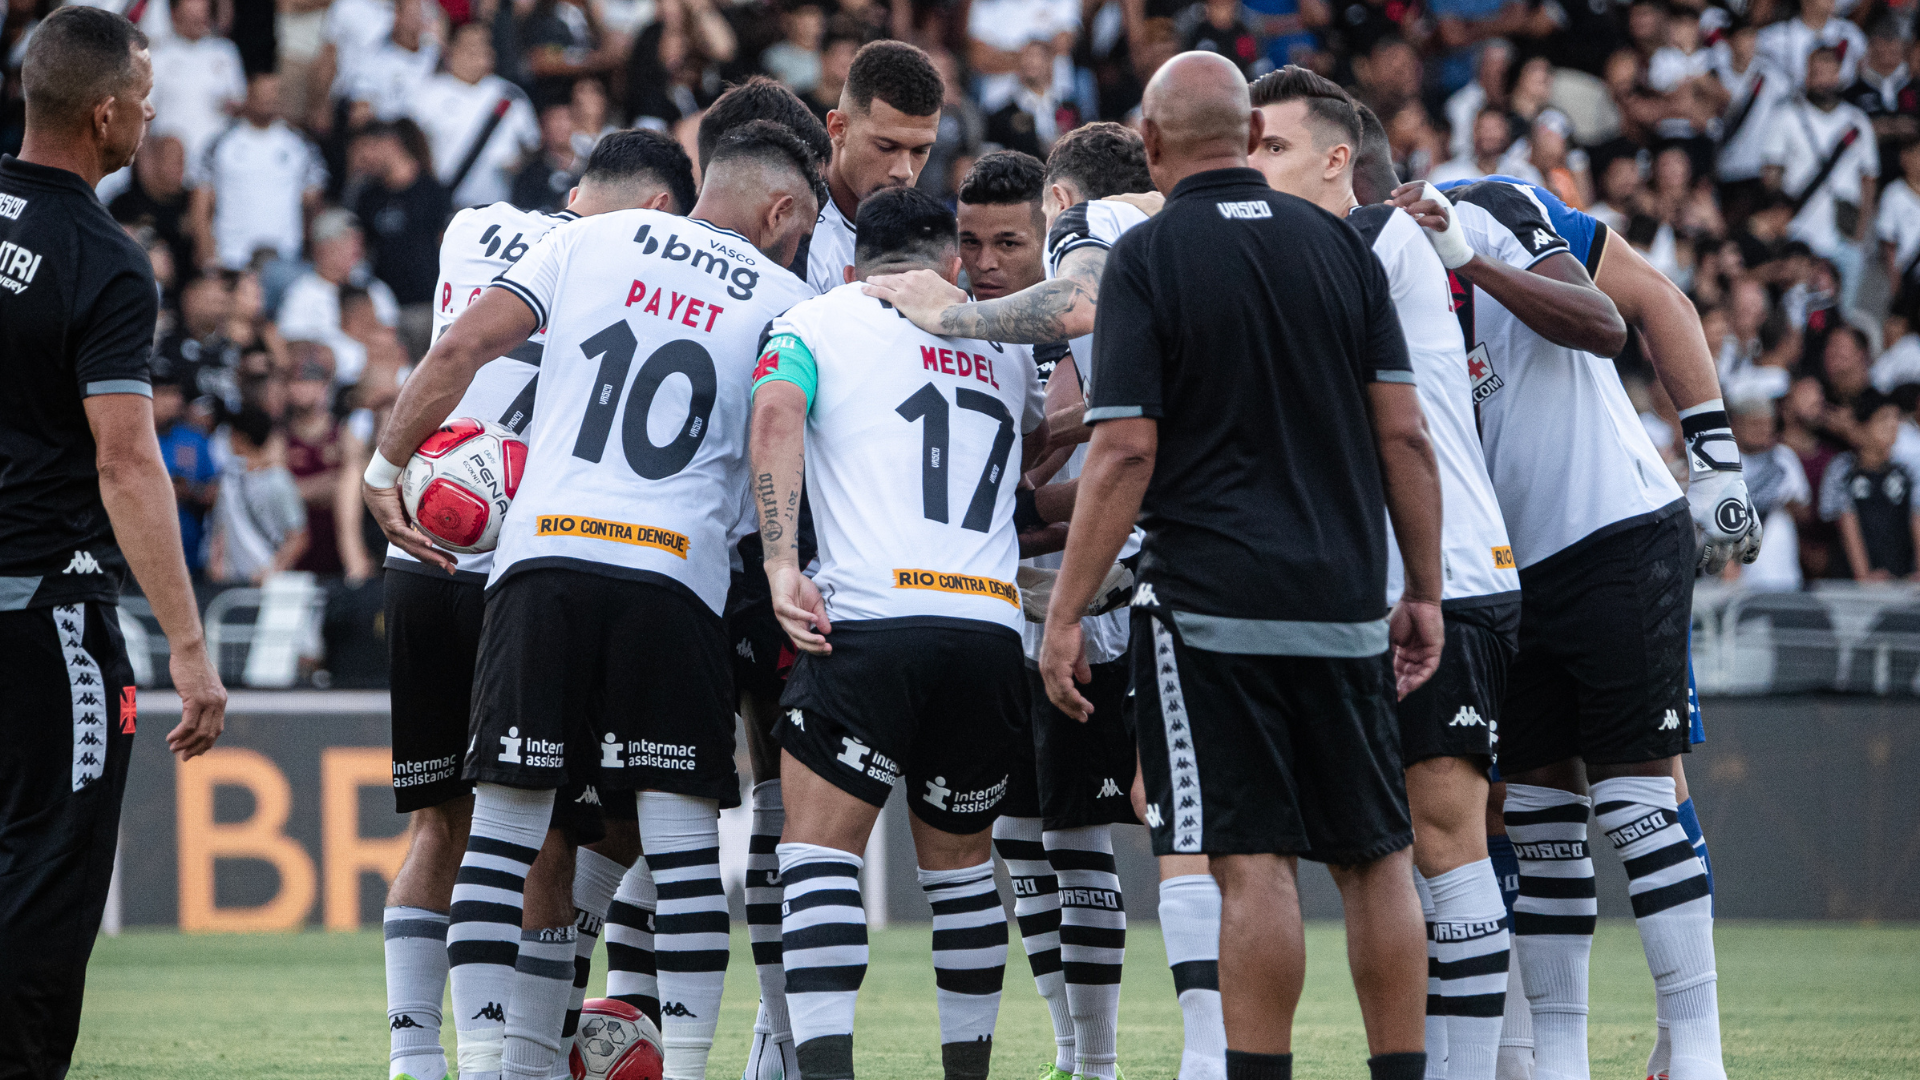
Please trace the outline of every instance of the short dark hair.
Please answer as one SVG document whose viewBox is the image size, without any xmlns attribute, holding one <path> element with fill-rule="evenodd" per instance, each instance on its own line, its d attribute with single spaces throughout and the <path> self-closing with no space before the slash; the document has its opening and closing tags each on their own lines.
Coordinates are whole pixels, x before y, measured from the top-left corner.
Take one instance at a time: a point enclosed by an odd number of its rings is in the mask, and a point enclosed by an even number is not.
<svg viewBox="0 0 1920 1080">
<path fill-rule="evenodd" d="M 986 154 L 977 159 L 964 178 L 958 192 L 959 201 L 974 205 L 1005 205 L 1041 201 L 1045 188 L 1045 167 L 1037 158 L 1023 152 L 1012 150 L 1001 150 Z"/>
<path fill-rule="evenodd" d="M 729 130 L 718 141 L 711 158 L 712 166 L 739 159 L 753 159 L 779 167 L 789 168 L 801 176 L 823 206 L 829 196 L 820 166 L 822 161 L 805 141 L 784 124 L 769 119 L 754 119 Z"/>
<path fill-rule="evenodd" d="M 691 161 L 679 143 L 668 135 L 648 129 L 629 129 L 607 133 L 595 146 L 581 176 L 581 182 L 617 183 L 648 179 L 668 189 L 675 204 L 674 212 L 683 215 L 692 210 L 696 197 Z"/>
<path fill-rule="evenodd" d="M 764 75 L 756 75 L 724 92 L 704 113 L 698 129 L 697 143 L 698 159 L 703 172 L 708 166 L 723 136 L 734 128 L 754 120 L 771 120 L 784 125 L 805 143 L 817 159 L 824 161 L 831 157 L 831 141 L 823 125 L 802 100 L 784 85 Z"/>
<path fill-rule="evenodd" d="M 843 99 L 862 111 L 870 110 L 876 97 L 904 114 L 920 117 L 935 115 L 940 111 L 944 98 L 944 84 L 928 55 L 913 45 L 895 40 L 883 40 L 868 43 L 856 53 L 843 89 Z"/>
<path fill-rule="evenodd" d="M 276 425 L 273 417 L 257 405 L 248 404 L 228 416 L 227 422 L 232 431 L 241 435 L 256 449 L 264 447 L 271 437 Z"/>
<path fill-rule="evenodd" d="M 1868 424 L 1881 409 L 1890 407 L 1900 410 L 1900 404 L 1890 396 L 1880 393 L 1877 389 L 1869 388 L 1860 394 L 1852 403 L 1852 413 L 1857 423 Z"/>
<path fill-rule="evenodd" d="M 932 265 L 958 247 L 957 222 L 954 213 L 933 196 L 916 188 L 892 187 L 876 192 L 860 204 L 856 224 L 857 237 L 855 255 L 856 265 L 866 266 L 885 261 L 909 261 Z"/>
<path fill-rule="evenodd" d="M 1364 203 L 1382 202 L 1388 199 L 1393 189 L 1399 185 L 1400 179 L 1392 160 L 1392 150 L 1387 133 L 1379 117 L 1366 105 L 1357 105 L 1362 131 L 1360 146 L 1356 148 L 1354 160 L 1353 186 L 1357 197 Z"/>
<path fill-rule="evenodd" d="M 1290 64 L 1258 78 L 1250 87 L 1251 103 L 1256 107 L 1299 101 L 1306 105 L 1308 122 L 1316 130 L 1316 141 L 1325 136 L 1328 145 L 1342 140 L 1358 154 L 1363 141 L 1363 126 L 1353 99 L 1335 83 L 1304 67 Z"/>
<path fill-rule="evenodd" d="M 1154 189 L 1141 138 L 1138 133 L 1118 123 L 1094 121 L 1071 131 L 1056 140 L 1047 160 L 1045 181 L 1050 184 L 1062 179 L 1071 181 L 1085 199 L 1092 200 L 1120 194 L 1149 192 Z"/>
<path fill-rule="evenodd" d="M 28 43 L 23 64 L 23 84 L 30 117 L 61 123 L 75 120 L 127 85 L 133 77 L 133 50 L 148 48 L 148 37 L 125 17 L 101 8 L 72 4 L 56 10 L 36 26 Z"/>
</svg>

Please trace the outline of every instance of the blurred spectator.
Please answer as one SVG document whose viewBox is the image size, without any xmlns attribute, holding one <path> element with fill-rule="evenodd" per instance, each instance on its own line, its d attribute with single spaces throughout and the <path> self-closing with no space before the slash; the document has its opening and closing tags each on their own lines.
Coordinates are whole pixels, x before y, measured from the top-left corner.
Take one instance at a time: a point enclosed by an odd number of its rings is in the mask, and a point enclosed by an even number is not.
<svg viewBox="0 0 1920 1080">
<path fill-rule="evenodd" d="M 1889 393 L 1902 386 L 1910 384 L 1920 384 L 1920 331 L 1908 330 L 1876 359 L 1872 372 L 1872 382 L 1876 389 Z M 1920 470 L 1916 470 L 1916 475 L 1920 477 Z"/>
<path fill-rule="evenodd" d="M 524 155 L 538 148 L 540 130 L 531 105 L 522 90 L 494 74 L 495 52 L 488 27 L 476 22 L 462 25 L 453 32 L 446 58 L 446 70 L 425 80 L 412 97 L 411 117 L 427 135 L 439 181 L 451 191 L 455 208 L 489 204 L 509 198 L 513 175 Z"/>
<path fill-rule="evenodd" d="M 272 417 L 258 407 L 249 407 L 230 419 L 227 426 L 228 444 L 236 460 L 221 478 L 213 515 L 213 532 L 207 562 L 208 577 L 219 584 L 259 584 L 274 573 L 295 567 L 309 545 L 306 511 L 293 476 L 279 458 L 279 441 Z"/>
<path fill-rule="evenodd" d="M 1822 387 L 1818 380 L 1808 377 L 1795 380 L 1781 404 L 1780 441 L 1798 457 L 1806 478 L 1825 477 L 1827 469 L 1843 448 L 1825 432 L 1825 418 L 1828 408 Z M 1821 514 L 1799 523 L 1800 559 L 1804 576 L 1810 579 L 1826 578 L 1832 573 L 1846 576 L 1845 559 L 1837 553 L 1839 539 L 1836 526 Z"/>
<path fill-rule="evenodd" d="M 1423 106 L 1417 102 L 1411 102 L 1390 118 L 1383 118 L 1396 167 L 1402 179 L 1412 181 L 1427 179 L 1434 168 L 1449 156 L 1445 151 L 1450 133 L 1436 130 Z"/>
<path fill-rule="evenodd" d="M 802 96 L 817 118 L 824 124 L 828 112 L 838 107 L 840 95 L 850 72 L 853 60 L 862 43 L 858 38 L 841 34 L 830 34 L 823 47 L 819 78 L 812 91 Z"/>
<path fill-rule="evenodd" d="M 1901 420 L 1891 456 L 1893 461 L 1905 468 L 1911 477 L 1920 478 L 1920 376 L 1911 380 L 1902 382 L 1892 388 L 1886 396 L 1900 408 Z"/>
<path fill-rule="evenodd" d="M 1057 97 L 1071 97 L 1073 90 L 1071 55 L 1081 19 L 1081 5 L 1075 0 L 973 0 L 967 16 L 968 65 L 978 76 L 978 100 L 981 108 L 989 114 L 997 112 L 1032 83 L 1031 62 L 1022 56 L 1030 42 L 1046 42 L 1045 62 L 1052 92 Z"/>
<path fill-rule="evenodd" d="M 317 211 L 328 174 L 314 145 L 280 118 L 277 77 L 269 73 L 250 77 L 242 118 L 214 140 L 198 166 L 189 161 L 198 266 L 238 270 L 246 267 L 258 249 L 268 249 L 285 259 L 297 258 L 301 252 L 304 216 Z"/>
<path fill-rule="evenodd" d="M 1001 107 L 987 117 L 986 138 L 1005 148 L 1019 151 L 1044 160 L 1050 148 L 1061 132 L 1078 125 L 1071 106 L 1060 102 L 1053 93 L 1051 44 L 1046 40 L 1038 39 L 1028 43 L 1019 53 L 1018 88 Z"/>
<path fill-rule="evenodd" d="M 1829 412 L 1828 426 L 1842 436 L 1852 436 L 1844 411 L 1872 392 L 1872 384 L 1868 340 L 1864 332 L 1853 326 L 1844 324 L 1835 328 L 1825 339 L 1819 372 L 1829 402 L 1842 408 Z"/>
<path fill-rule="evenodd" d="M 155 352 L 155 373 L 181 386 L 191 400 L 207 399 L 227 410 L 237 409 L 241 406 L 237 381 L 242 349 L 224 333 L 232 310 L 232 291 L 221 273 L 200 275 L 187 281 L 180 290 L 178 324 L 163 336 Z"/>
<path fill-rule="evenodd" d="M 173 36 L 154 42 L 151 49 L 154 84 L 150 100 L 155 111 L 155 124 L 164 132 L 179 136 L 189 161 L 198 161 L 212 141 L 233 122 L 232 117 L 248 94 L 239 52 L 231 41 L 211 32 L 211 0 L 174 0 L 172 7 Z"/>
<path fill-rule="evenodd" d="M 1397 36 L 1380 38 L 1364 59 L 1355 57 L 1354 69 L 1358 82 L 1353 92 L 1356 98 L 1373 109 L 1377 116 L 1391 116 L 1409 102 L 1417 100 L 1421 89 L 1422 75 L 1418 55 L 1410 44 Z"/>
<path fill-rule="evenodd" d="M 574 111 L 570 104 L 552 104 L 540 110 L 541 149 L 521 170 L 515 178 L 511 202 L 522 209 L 553 211 L 563 208 L 585 162 L 577 153 L 574 141 L 575 132 Z"/>
<path fill-rule="evenodd" d="M 1901 143 L 1897 154 L 1902 176 L 1888 184 L 1881 198 L 1875 229 L 1887 278 L 1894 291 L 1892 310 L 1914 325 L 1920 312 L 1920 192 L 1920 137 Z"/>
<path fill-rule="evenodd" d="M 825 29 L 825 16 L 818 4 L 806 3 L 789 10 L 783 17 L 785 36 L 762 53 L 761 64 L 769 74 L 801 95 L 811 92 L 820 78 L 821 50 Z"/>
<path fill-rule="evenodd" d="M 286 466 L 293 478 L 305 510 L 309 544 L 293 567 L 321 574 L 337 574 L 343 569 L 336 526 L 337 487 L 344 460 L 341 422 L 332 409 L 332 383 L 322 350 L 313 343 L 297 343 L 293 348 L 296 367 L 285 387 L 286 412 L 283 424 Z"/>
<path fill-rule="evenodd" d="M 170 380 L 158 380 L 153 385 L 153 410 L 157 436 L 175 492 L 182 540 L 187 566 L 195 578 L 202 576 L 205 560 L 205 521 L 215 493 L 218 475 L 207 436 L 185 420 L 186 400 L 179 384 Z"/>
<path fill-rule="evenodd" d="M 518 38 L 525 51 L 526 72 L 532 79 L 532 92 L 537 105 L 569 102 L 574 81 L 585 76 L 605 76 L 620 68 L 628 42 L 623 35 L 612 33 L 601 23 L 594 0 L 534 0 L 518 26 Z M 707 0 L 680 0 L 687 3 L 703 3 Z"/>
<path fill-rule="evenodd" d="M 1853 410 L 1861 432 L 1856 450 L 1838 454 L 1828 466 L 1820 489 L 1820 516 L 1837 524 L 1849 571 L 1854 580 L 1864 582 L 1914 578 L 1916 544 L 1920 539 L 1920 515 L 1915 515 L 1912 474 L 1890 459 L 1902 420 L 1900 407 L 1887 397 L 1871 393 L 1862 397 Z"/>
<path fill-rule="evenodd" d="M 1664 41 L 1648 60 L 1648 83 L 1654 90 L 1670 94 L 1697 79 L 1711 77 L 1714 59 L 1702 40 L 1700 10 L 1683 4 L 1675 4 L 1667 8 Z"/>
<path fill-rule="evenodd" d="M 569 107 L 574 130 L 572 139 L 576 155 L 584 161 L 603 136 L 620 129 L 620 125 L 611 122 L 611 104 L 605 87 L 599 78 L 581 78 L 572 85 Z"/>
<path fill-rule="evenodd" d="M 1437 184 L 1489 175 L 1500 171 L 1503 155 L 1512 142 L 1511 127 L 1507 113 L 1499 106 L 1486 106 L 1473 118 L 1471 154 L 1463 158 L 1455 158 L 1434 167 L 1428 179 Z"/>
<path fill-rule="evenodd" d="M 1556 10 L 1562 19 L 1569 13 L 1545 5 L 1533 6 L 1519 0 L 1434 0 L 1429 7 L 1435 22 L 1435 45 L 1442 51 L 1435 72 L 1441 91 L 1451 94 L 1475 76 L 1475 45 L 1496 38 L 1516 39 L 1541 37 L 1554 31 Z M 1583 5 L 1567 4 L 1568 9 Z"/>
<path fill-rule="evenodd" d="M 1540 185 L 1551 191 L 1564 202 L 1577 209 L 1583 209 L 1593 201 L 1587 169 L 1587 156 L 1584 151 L 1569 151 L 1572 126 L 1565 114 L 1550 108 L 1541 111 L 1535 119 L 1529 135 L 1527 165 Z M 1527 178 L 1523 173 L 1512 172 L 1509 174 Z"/>
<path fill-rule="evenodd" d="M 1795 88 L 1802 88 L 1808 80 L 1808 62 L 1810 54 L 1818 49 L 1831 49 L 1839 66 L 1836 89 L 1851 84 L 1855 78 L 1860 56 L 1867 51 L 1867 39 L 1858 26 L 1835 16 L 1835 0 L 1800 0 L 1800 13 L 1792 18 L 1770 25 L 1760 31 L 1758 49 L 1777 67 L 1785 71 Z"/>
<path fill-rule="evenodd" d="M 1728 400 L 1733 432 L 1740 451 L 1743 471 L 1754 507 L 1764 528 L 1764 540 L 1759 558 L 1750 566 L 1729 565 L 1729 576 L 1749 588 L 1771 591 L 1792 591 L 1801 588 L 1803 576 L 1798 557 L 1797 522 L 1810 514 L 1812 497 L 1810 486 L 1797 454 L 1779 442 L 1773 401 L 1764 395 Z"/>
<path fill-rule="evenodd" d="M 977 158 L 981 151 L 986 128 L 986 118 L 967 96 L 965 83 L 956 58 L 946 49 L 938 49 L 929 53 L 943 81 L 944 95 L 938 136 L 917 186 L 945 201 L 951 201 L 957 197 L 956 162 Z"/>
<path fill-rule="evenodd" d="M 670 131 L 681 122 L 693 118 L 723 92 L 716 65 L 732 59 L 739 44 L 731 28 L 709 0 L 660 0 L 659 17 L 636 37 L 625 68 L 627 109 L 635 125 Z"/>
<path fill-rule="evenodd" d="M 343 57 L 332 91 L 334 98 L 367 102 L 374 120 L 395 121 L 407 116 L 413 99 L 422 83 L 432 76 L 440 63 L 441 45 L 429 19 L 428 0 L 396 0 L 389 33 L 363 55 Z"/>
<path fill-rule="evenodd" d="M 1204 0 L 1189 7 L 1176 22 L 1176 27 L 1182 30 L 1182 45 L 1185 50 L 1212 52 L 1222 56 L 1235 64 L 1250 78 L 1256 75 L 1256 63 L 1262 59 L 1257 41 L 1252 31 L 1243 20 L 1240 0 Z"/>
<path fill-rule="evenodd" d="M 177 266 L 191 267 L 196 265 L 189 221 L 191 200 L 185 185 L 186 156 L 182 141 L 174 135 L 155 134 L 150 131 L 135 158 L 127 188 L 110 201 L 108 208 L 116 220 L 124 225 L 148 227 L 168 244 Z"/>
<path fill-rule="evenodd" d="M 382 324 L 396 326 L 400 312 L 393 291 L 370 273 L 366 265 L 364 235 L 352 212 L 337 208 L 326 211 L 314 221 L 313 267 L 289 287 L 277 313 L 278 330 L 287 341 L 308 341 L 322 344 L 334 351 L 332 377 L 344 387 L 358 381 L 365 362 L 365 352 L 350 345 L 341 348 L 342 332 L 340 298 L 342 287 L 364 288 L 371 297 Z"/>
<path fill-rule="evenodd" d="M 1758 30 L 1744 21 L 1735 25 L 1724 42 L 1715 49 L 1715 71 L 1727 96 L 1715 173 L 1721 187 L 1722 210 L 1730 223 L 1741 224 L 1758 204 L 1764 191 L 1761 179 L 1764 147 L 1769 140 L 1773 113 L 1792 96 L 1790 76 L 1757 51 Z"/>
<path fill-rule="evenodd" d="M 433 296 L 438 277 L 438 251 L 440 236 L 451 213 L 447 191 L 408 143 L 399 125 L 377 124 L 358 135 L 360 157 L 373 179 L 361 189 L 352 209 L 356 217 L 370 230 L 371 274 L 376 281 L 386 283 L 400 309 L 398 326 L 411 356 L 424 356 L 431 330 Z"/>
<path fill-rule="evenodd" d="M 313 112 L 314 97 L 323 97 L 328 85 L 314 86 L 312 76 L 325 44 L 326 15 L 332 0 L 277 0 L 275 28 L 277 70 L 281 77 L 283 114 L 304 118 Z"/>
<path fill-rule="evenodd" d="M 1872 120 L 1884 171 L 1892 172 L 1896 164 L 1899 146 L 1908 140 L 1920 136 L 1920 85 L 1916 84 L 1906 58 L 1909 47 L 1900 20 L 1889 10 L 1872 21 L 1865 57 L 1858 70 L 1857 77 L 1843 93 L 1843 97 Z"/>
<path fill-rule="evenodd" d="M 1805 89 L 1800 97 L 1783 105 L 1772 117 L 1771 134 L 1763 152 L 1763 177 L 1768 187 L 1789 194 L 1797 208 L 1788 235 L 1805 242 L 1816 254 L 1839 260 L 1853 250 L 1851 245 L 1866 239 L 1871 225 L 1875 178 L 1879 172 L 1878 155 L 1870 121 L 1859 109 L 1841 100 L 1843 64 L 1833 48 L 1820 48 L 1805 60 Z M 1809 6 L 1831 0 L 1808 0 Z"/>
<path fill-rule="evenodd" d="M 1482 109 L 1491 106 L 1504 110 L 1506 103 L 1510 68 L 1513 61 L 1513 50 L 1506 41 L 1495 39 L 1482 46 L 1477 61 L 1475 78 L 1446 99 L 1444 114 L 1452 129 L 1448 157 L 1471 157 L 1474 122 Z"/>
</svg>

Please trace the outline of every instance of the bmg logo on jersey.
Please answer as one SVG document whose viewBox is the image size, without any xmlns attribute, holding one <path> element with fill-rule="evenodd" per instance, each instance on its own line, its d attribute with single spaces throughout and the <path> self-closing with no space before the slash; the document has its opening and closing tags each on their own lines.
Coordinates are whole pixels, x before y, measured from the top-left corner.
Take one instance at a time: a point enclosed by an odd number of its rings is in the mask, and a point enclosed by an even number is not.
<svg viewBox="0 0 1920 1080">
<path fill-rule="evenodd" d="M 707 249 L 696 251 L 691 245 L 681 241 L 676 233 L 669 234 L 664 243 L 650 234 L 651 222 L 640 226 L 633 239 L 645 255 L 659 254 L 662 258 L 676 262 L 688 262 L 695 270 L 702 270 L 728 283 L 728 295 L 742 301 L 751 299 L 759 278 L 758 272 L 746 266 L 734 267 L 731 261 L 747 261 L 747 257 L 729 248 L 718 240 L 709 239 Z"/>
</svg>

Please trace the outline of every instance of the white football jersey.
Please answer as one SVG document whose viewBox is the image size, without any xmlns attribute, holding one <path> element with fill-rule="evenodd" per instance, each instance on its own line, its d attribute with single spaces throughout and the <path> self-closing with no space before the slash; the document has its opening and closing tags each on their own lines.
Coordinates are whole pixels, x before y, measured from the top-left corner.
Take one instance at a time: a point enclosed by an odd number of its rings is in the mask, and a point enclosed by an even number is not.
<svg viewBox="0 0 1920 1080">
<path fill-rule="evenodd" d="M 746 481 L 750 385 L 760 334 L 773 317 L 811 293 L 806 284 L 757 250 L 741 235 L 698 220 L 637 208 L 585 218 L 554 229 L 493 283 L 526 301 L 548 330 L 539 395 L 540 424 L 534 425 L 521 487 L 502 529 L 490 586 L 521 569 L 555 566 L 685 587 L 719 614 L 729 585 L 728 533 L 738 520 Z"/>
<path fill-rule="evenodd" d="M 1386 271 L 1412 363 L 1418 395 L 1439 470 L 1443 503 L 1443 602 L 1518 593 L 1519 580 L 1500 507 L 1487 470 L 1474 415 L 1468 356 L 1453 308 L 1452 289 L 1446 269 L 1411 216 L 1388 205 L 1357 207 L 1347 219 L 1365 236 Z M 1389 605 L 1397 602 L 1404 587 L 1404 565 L 1389 522 L 1387 597 Z"/>
<path fill-rule="evenodd" d="M 1019 557 L 1013 513 L 1024 436 L 1044 422 L 1043 398 L 1029 347 L 928 335 L 878 300 L 865 296 L 856 282 L 801 304 L 774 321 L 770 349 L 790 334 L 812 355 L 816 380 L 806 430 L 806 481 L 818 545 L 819 570 L 814 578 L 833 622 L 932 616 L 989 622 L 1017 630 L 1022 622 L 1015 573 Z"/>
<path fill-rule="evenodd" d="M 504 202 L 458 211 L 444 231 L 439 258 L 440 276 L 435 290 L 432 337 L 436 341 L 495 278 L 519 260 L 549 230 L 579 217 L 569 211 L 550 214 L 522 210 Z M 498 423 L 525 437 L 531 419 L 545 337 L 544 324 L 519 348 L 482 366 L 448 417 L 468 417 Z M 458 571 L 486 577 L 492 569 L 494 552 L 455 555 Z M 387 562 L 418 565 L 417 560 L 392 543 L 387 550 Z"/>
<path fill-rule="evenodd" d="M 1091 246 L 1108 250 L 1126 230 L 1149 219 L 1141 210 L 1122 202 L 1084 201 L 1060 213 L 1049 231 L 1045 255 L 1047 278 L 1058 278 L 1061 259 L 1069 252 Z M 1130 638 L 1130 615 L 1126 608 L 1100 616 L 1082 618 L 1083 651 L 1089 663 L 1104 663 L 1125 655 Z M 1069 341 L 1081 387 L 1084 394 L 1092 367 L 1092 333 Z M 1022 625 L 1023 641 L 1028 657 L 1038 659 L 1044 639 L 1044 625 L 1029 622 Z M 1051 482 L 1064 482 L 1078 477 L 1086 459 L 1086 444 L 1079 445 Z M 1063 553 L 1055 552 L 1024 560 L 1025 565 L 1056 570 L 1063 564 Z M 1122 547 L 1122 559 L 1137 554 L 1143 534 L 1137 526 Z"/>
<path fill-rule="evenodd" d="M 845 270 L 855 263 L 856 232 L 853 222 L 849 221 L 830 197 L 821 208 L 808 246 L 807 281 L 815 293 L 825 294 L 845 284 Z"/>
<path fill-rule="evenodd" d="M 1552 343 L 1538 335 L 1483 290 L 1472 293 L 1473 350 L 1469 354 L 1469 373 L 1480 412 L 1485 459 L 1513 545 L 1517 568 L 1525 569 L 1612 524 L 1660 511 L 1682 497 L 1681 490 L 1646 433 L 1610 359 Z M 1488 180 L 1448 190 L 1469 243 L 1477 253 L 1522 269 L 1571 247 L 1551 223 L 1546 206 L 1532 189 L 1522 184 Z M 1607 242 L 1596 235 L 1572 254 L 1593 266 L 1594 246 Z"/>
</svg>

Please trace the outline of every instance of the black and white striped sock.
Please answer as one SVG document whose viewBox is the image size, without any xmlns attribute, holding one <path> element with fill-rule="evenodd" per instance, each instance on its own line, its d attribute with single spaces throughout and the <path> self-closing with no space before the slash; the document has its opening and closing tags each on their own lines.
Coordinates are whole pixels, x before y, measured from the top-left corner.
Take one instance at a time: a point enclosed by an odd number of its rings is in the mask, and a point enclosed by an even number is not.
<svg viewBox="0 0 1920 1080">
<path fill-rule="evenodd" d="M 1075 1042 L 1072 1016 L 1066 995 L 1060 955 L 1060 906 L 1056 877 L 1045 853 L 1041 818 L 1000 817 L 993 824 L 994 847 L 1007 868 L 1014 896 L 1014 910 L 1024 949 L 1038 992 L 1049 1009 L 1056 1046 L 1055 1069 L 1071 1074 L 1075 1063 Z"/>
<path fill-rule="evenodd" d="M 754 1038 L 744 1073 L 744 1080 L 774 1080 L 782 1075 L 797 1080 L 797 1064 L 793 1055 L 793 1040 L 785 993 L 785 976 L 781 961 L 781 891 L 777 847 L 785 823 L 781 782 L 777 778 L 755 785 L 751 793 L 751 829 L 744 887 L 747 928 L 761 997 L 754 1025 Z"/>
<path fill-rule="evenodd" d="M 1589 799 L 1559 789 L 1508 782 L 1504 819 L 1518 861 L 1520 878 L 1513 918 L 1514 948 L 1532 1015 L 1535 1075 L 1539 1080 L 1584 1079 L 1589 1075 L 1587 1047 L 1588 974 L 1597 909 L 1593 866 L 1587 842 Z"/>
<path fill-rule="evenodd" d="M 918 880 L 933 910 L 932 951 L 946 1080 L 985 1080 L 1004 979 L 1008 939 L 1005 914 L 994 881 L 991 859 L 973 867 L 939 871 L 918 869 Z"/>
<path fill-rule="evenodd" d="M 778 846 L 783 894 L 782 955 L 796 1054 L 804 1080 L 853 1080 L 852 1052 L 855 1003 L 869 963 L 866 917 L 858 877 L 864 861 L 852 853 L 813 844 L 783 843 Z"/>
<path fill-rule="evenodd" d="M 525 790 L 484 782 L 477 785 L 470 835 L 453 890 L 447 937 L 449 971 L 458 1037 L 457 1058 L 462 1080 L 493 1080 L 501 1072 L 507 1016 L 520 940 L 526 877 L 546 837 L 552 814 L 554 790 Z"/>
<path fill-rule="evenodd" d="M 648 1016 L 658 1028 L 661 1021 L 654 928 L 657 903 L 657 892 L 646 859 L 640 858 L 624 875 L 609 909 L 605 930 L 608 958 L 607 996 L 634 1006 Z"/>
<path fill-rule="evenodd" d="M 1725 1075 L 1719 1029 L 1711 894 L 1705 869 L 1678 819 L 1673 777 L 1617 777 L 1592 784 L 1596 819 L 1621 858 L 1629 877 L 1629 892 L 1648 965 L 1653 975 L 1661 1013 L 1670 1029 L 1668 1073 L 1677 1080 L 1721 1080 Z"/>
<path fill-rule="evenodd" d="M 580 848 L 576 853 L 576 869 L 573 896 L 577 912 L 575 926 L 578 933 L 573 987 L 562 1031 L 563 1040 L 572 1037 L 576 1031 L 591 974 L 591 958 L 604 926 L 612 900 L 627 870 L 619 863 L 588 848 Z"/>
<path fill-rule="evenodd" d="M 388 906 L 383 913 L 384 951 L 390 1037 L 390 1076 L 439 1077 L 447 1071 L 441 1040 L 442 1006 L 447 980 L 448 964 L 446 943 L 449 915 L 408 906 Z"/>
<path fill-rule="evenodd" d="M 1114 1080 L 1116 1066 L 1117 1014 L 1125 949 L 1126 919 L 1108 825 L 1045 831 L 1043 841 L 1059 882 L 1061 902 L 1061 946 L 1067 996 L 1073 1016 L 1076 1045 L 1076 1074 L 1089 1080 Z"/>
<path fill-rule="evenodd" d="M 655 938 L 662 1020 L 665 1080 L 703 1080 L 713 1041 L 729 958 L 730 913 L 719 867 L 717 800 L 646 790 L 638 794 L 638 812 L 643 851 L 658 892 Z"/>
<path fill-rule="evenodd" d="M 1438 978 L 1445 1019 L 1445 1076 L 1450 1080 L 1493 1080 L 1506 1000 L 1510 949 L 1506 912 L 1490 860 L 1480 860 L 1426 879 L 1435 912 L 1432 934 L 1435 959 L 1432 969 Z"/>
<path fill-rule="evenodd" d="M 1184 1080 L 1225 1080 L 1226 1043 L 1218 974 L 1221 898 L 1217 883 L 1209 873 L 1173 876 L 1160 881 L 1158 914 L 1177 997 L 1183 1016 L 1184 1047 L 1177 1075 Z"/>
<path fill-rule="evenodd" d="M 1428 973 L 1424 1028 L 1424 1047 L 1427 1057 L 1425 1080 L 1447 1080 L 1447 1023 L 1444 1002 L 1442 998 L 1434 929 L 1435 915 L 1434 906 L 1427 880 L 1416 868 L 1411 875 L 1421 904 L 1427 935 L 1427 965 Z"/>
</svg>

